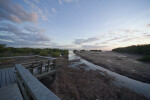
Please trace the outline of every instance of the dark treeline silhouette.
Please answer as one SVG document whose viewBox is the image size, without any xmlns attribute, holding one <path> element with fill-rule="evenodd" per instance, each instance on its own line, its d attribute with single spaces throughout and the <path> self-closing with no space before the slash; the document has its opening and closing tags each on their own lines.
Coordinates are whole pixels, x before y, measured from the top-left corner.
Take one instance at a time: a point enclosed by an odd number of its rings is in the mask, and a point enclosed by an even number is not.
<svg viewBox="0 0 150 100">
<path fill-rule="evenodd" d="M 137 54 L 142 55 L 144 56 L 139 59 L 139 60 L 147 62 L 150 62 L 150 44 L 146 44 L 144 45 L 135 45 L 126 47 L 118 48 L 113 49 L 112 51 L 124 53 Z"/>
<path fill-rule="evenodd" d="M 24 48 L 20 48 L 8 47 L 4 44 L 0 44 L 0 55 L 1 57 L 14 56 L 27 55 L 31 54 L 29 55 L 37 55 L 46 56 L 50 56 L 57 57 L 61 55 L 67 57 L 68 57 L 68 50 L 59 49 L 55 48 L 56 49 L 48 48 L 43 48 L 45 49 L 37 48 L 30 48 L 26 47 Z"/>
<path fill-rule="evenodd" d="M 144 45 L 135 45 L 126 47 L 118 48 L 113 49 L 112 51 L 124 53 L 136 54 L 143 55 L 150 55 L 150 44 L 146 44 Z"/>
<path fill-rule="evenodd" d="M 92 51 L 101 52 L 103 50 L 89 50 Z"/>
</svg>

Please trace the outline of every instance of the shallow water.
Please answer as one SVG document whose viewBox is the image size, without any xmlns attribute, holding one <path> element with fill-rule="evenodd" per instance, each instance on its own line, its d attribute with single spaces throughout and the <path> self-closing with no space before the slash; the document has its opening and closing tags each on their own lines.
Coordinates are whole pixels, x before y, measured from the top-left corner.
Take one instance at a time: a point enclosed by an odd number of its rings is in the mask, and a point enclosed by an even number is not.
<svg viewBox="0 0 150 100">
<path fill-rule="evenodd" d="M 115 79 L 115 81 L 113 83 L 118 86 L 129 88 L 129 89 L 141 94 L 147 97 L 148 98 L 150 98 L 150 84 L 145 83 L 132 79 L 122 75 L 116 73 L 108 70 L 100 66 L 94 64 L 81 58 L 73 53 L 72 51 L 69 51 L 69 60 L 75 60 L 80 59 L 80 62 L 77 62 L 72 65 L 72 67 L 74 67 L 79 64 L 83 63 L 87 65 L 88 67 L 84 69 L 88 70 L 92 69 L 90 70 L 99 70 L 107 72 L 107 74 L 108 74 L 114 77 Z"/>
</svg>

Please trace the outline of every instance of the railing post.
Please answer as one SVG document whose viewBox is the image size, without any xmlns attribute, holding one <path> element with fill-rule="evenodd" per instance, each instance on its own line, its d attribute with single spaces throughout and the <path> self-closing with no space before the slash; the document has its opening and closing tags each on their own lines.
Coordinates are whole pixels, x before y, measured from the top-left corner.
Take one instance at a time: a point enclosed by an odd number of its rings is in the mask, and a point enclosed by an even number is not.
<svg viewBox="0 0 150 100">
<path fill-rule="evenodd" d="M 42 60 L 39 68 L 40 73 L 41 75 L 42 71 L 43 62 Z"/>
<path fill-rule="evenodd" d="M 31 68 L 31 73 L 33 74 L 34 63 L 32 63 Z"/>
<path fill-rule="evenodd" d="M 52 70 L 54 70 L 56 66 L 56 59 L 54 59 L 53 62 Z"/>
<path fill-rule="evenodd" d="M 47 72 L 49 71 L 50 61 L 49 59 L 48 61 Z"/>
</svg>

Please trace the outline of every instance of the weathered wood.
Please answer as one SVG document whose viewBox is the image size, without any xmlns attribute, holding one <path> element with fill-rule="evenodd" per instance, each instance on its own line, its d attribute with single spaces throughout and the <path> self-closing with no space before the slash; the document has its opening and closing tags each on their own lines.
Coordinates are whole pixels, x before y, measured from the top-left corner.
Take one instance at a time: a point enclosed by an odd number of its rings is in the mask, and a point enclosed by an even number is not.
<svg viewBox="0 0 150 100">
<path fill-rule="evenodd" d="M 14 68 L 4 68 L 6 69 L 1 69 L 0 72 L 0 87 L 3 87 L 11 84 L 16 83 L 16 76 L 14 74 L 14 70 L 15 72 Z"/>
<path fill-rule="evenodd" d="M 49 75 L 54 75 L 56 71 L 54 70 L 52 71 L 50 71 L 46 73 L 35 75 L 36 78 L 40 79 Z"/>
<path fill-rule="evenodd" d="M 1 88 L 2 76 L 2 70 L 0 70 L 0 86 Z"/>
<path fill-rule="evenodd" d="M 10 78 L 11 84 L 15 83 L 16 81 L 14 77 L 13 72 L 12 73 L 11 68 L 8 69 Z"/>
<path fill-rule="evenodd" d="M 5 76 L 6 82 L 7 85 L 11 84 L 11 82 L 8 69 L 7 67 L 5 70 L 5 74 L 6 78 Z"/>
<path fill-rule="evenodd" d="M 6 70 L 2 69 L 2 76 L 1 87 L 2 87 L 6 86 L 6 82 L 5 75 L 6 77 L 5 72 L 5 71 Z"/>
<path fill-rule="evenodd" d="M 12 70 L 11 71 L 15 80 L 15 83 L 17 79 L 15 73 L 15 67 L 14 67 L 10 69 Z"/>
<path fill-rule="evenodd" d="M 0 88 L 0 100 L 23 100 L 22 96 L 18 87 L 17 84 L 12 84 L 14 85 L 10 85 L 5 87 Z"/>
<path fill-rule="evenodd" d="M 27 70 L 21 65 L 20 64 L 16 64 L 17 73 L 19 74 L 24 83 L 33 99 L 36 100 L 61 100 L 53 93 L 40 82 Z"/>
</svg>

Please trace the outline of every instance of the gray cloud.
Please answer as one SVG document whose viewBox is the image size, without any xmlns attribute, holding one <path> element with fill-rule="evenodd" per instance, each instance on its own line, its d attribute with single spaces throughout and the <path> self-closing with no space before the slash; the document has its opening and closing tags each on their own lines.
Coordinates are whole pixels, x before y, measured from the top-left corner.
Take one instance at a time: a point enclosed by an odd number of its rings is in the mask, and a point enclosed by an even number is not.
<svg viewBox="0 0 150 100">
<path fill-rule="evenodd" d="M 73 42 L 78 45 L 79 45 L 83 43 L 91 42 L 99 40 L 99 38 L 95 37 L 91 37 L 93 38 L 83 39 L 77 39 Z"/>
<path fill-rule="evenodd" d="M 82 48 L 87 50 L 96 49 L 102 49 L 108 46 L 102 46 L 90 45 L 82 45 Z"/>
<path fill-rule="evenodd" d="M 21 5 L 15 3 L 11 0 L 0 0 L 0 20 L 8 20 L 16 23 L 29 22 L 36 22 L 38 19 L 38 15 L 36 13 L 32 12 L 28 12 L 23 9 Z"/>
<path fill-rule="evenodd" d="M 0 25 L 0 32 L 1 32 L 0 36 L 2 40 L 3 38 L 3 42 L 5 40 L 9 41 L 8 40 L 14 41 L 12 42 L 14 45 L 18 45 L 16 44 L 21 45 L 19 44 L 24 45 L 22 44 L 26 45 L 29 44 L 27 45 L 44 44 L 51 42 L 50 41 L 50 39 L 44 34 L 45 30 L 36 28 L 35 27 L 25 26 L 25 28 L 21 29 L 23 28 L 16 27 L 14 24 L 2 23 Z M 1 33 L 6 33 L 4 34 Z"/>
<path fill-rule="evenodd" d="M 147 24 L 146 27 L 150 27 L 150 24 Z"/>
</svg>

